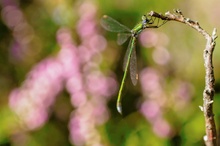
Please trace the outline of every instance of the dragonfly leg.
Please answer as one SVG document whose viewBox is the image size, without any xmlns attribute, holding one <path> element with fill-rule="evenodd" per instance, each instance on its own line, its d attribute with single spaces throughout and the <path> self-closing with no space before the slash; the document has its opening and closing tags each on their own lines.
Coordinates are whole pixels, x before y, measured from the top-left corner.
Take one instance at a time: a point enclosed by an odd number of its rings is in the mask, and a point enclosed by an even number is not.
<svg viewBox="0 0 220 146">
<path fill-rule="evenodd" d="M 153 18 L 151 15 L 148 23 L 149 24 L 153 24 L 156 19 L 156 17 Z"/>
<path fill-rule="evenodd" d="M 167 20 L 163 20 L 163 23 L 157 26 L 159 27 L 163 25 L 167 22 L 169 21 Z M 158 18 L 158 20 L 159 20 L 159 19 Z"/>
<path fill-rule="evenodd" d="M 168 20 L 163 20 L 163 21 L 160 25 L 159 22 L 160 22 L 158 17 L 157 24 L 155 25 L 150 25 L 146 27 L 149 28 L 158 28 L 166 23 Z M 148 24 L 153 24 L 155 22 L 156 18 L 155 16 L 154 18 L 150 18 L 150 20 Z"/>
</svg>

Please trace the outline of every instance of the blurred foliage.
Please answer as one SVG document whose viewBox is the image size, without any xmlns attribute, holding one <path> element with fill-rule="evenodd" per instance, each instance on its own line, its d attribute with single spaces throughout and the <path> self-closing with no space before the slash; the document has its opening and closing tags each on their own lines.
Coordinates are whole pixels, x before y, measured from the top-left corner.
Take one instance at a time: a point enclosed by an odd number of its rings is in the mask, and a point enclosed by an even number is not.
<svg viewBox="0 0 220 146">
<path fill-rule="evenodd" d="M 28 73 L 39 63 L 43 60 L 52 57 L 56 57 L 61 49 L 58 42 L 57 35 L 59 29 L 64 27 L 70 29 L 73 42 L 79 46 L 86 41 L 79 37 L 79 20 L 84 11 L 78 11 L 79 7 L 85 3 L 93 3 L 96 9 L 96 24 L 95 28 L 101 35 L 105 36 L 107 43 L 105 50 L 93 61 L 101 58 L 100 69 L 104 75 L 116 78 L 119 85 L 123 75 L 122 66 L 123 58 L 127 43 L 119 47 L 116 43 L 116 33 L 106 32 L 99 24 L 99 20 L 105 13 L 123 24 L 131 28 L 139 21 L 142 15 L 147 13 L 152 10 L 161 13 L 171 11 L 175 8 L 180 8 L 185 16 L 190 18 L 199 22 L 202 27 L 210 33 L 214 27 L 220 29 L 220 21 L 218 20 L 219 8 L 217 0 L 203 1 L 169 1 L 123 0 L 95 0 L 91 1 L 81 0 L 50 1 L 36 0 L 4 0 L 0 2 L 1 9 L 0 26 L 0 120 L 0 145 L 26 146 L 71 145 L 76 145 L 70 136 L 71 130 L 70 126 L 68 126 L 71 116 L 77 108 L 72 105 L 69 93 L 63 89 L 56 97 L 56 101 L 50 107 L 48 120 L 41 126 L 31 130 L 23 125 L 21 117 L 16 115 L 9 105 L 10 95 L 15 88 L 23 87 L 23 82 L 29 78 Z M 204 38 L 194 30 L 177 22 L 169 22 L 158 29 L 151 30 L 146 30 L 158 36 L 162 36 L 162 43 L 160 47 L 165 48 L 169 55 L 169 59 L 167 63 L 161 64 L 154 58 L 155 50 L 155 46 L 145 47 L 140 40 L 137 46 L 137 50 L 138 66 L 140 73 L 146 68 L 150 68 L 156 71 L 161 81 L 161 86 L 164 97 L 155 101 L 160 104 L 160 119 L 166 123 L 158 129 L 164 129 L 168 125 L 170 132 L 163 134 L 155 128 L 156 121 L 151 121 L 139 110 L 144 102 L 148 100 L 148 95 L 143 89 L 144 83 L 139 83 L 135 88 L 127 77 L 123 94 L 123 105 L 124 115 L 122 116 L 117 113 L 115 106 L 117 96 L 117 92 L 113 94 L 107 104 L 109 115 L 108 119 L 104 123 L 94 127 L 98 132 L 100 145 L 113 146 L 144 146 L 151 145 L 156 146 L 167 145 L 203 145 L 203 137 L 205 134 L 205 128 L 203 115 L 198 106 L 203 104 L 202 96 L 204 85 L 203 51 L 206 42 Z M 13 30 L 13 26 L 7 25 L 3 10 L 6 4 L 11 4 L 15 5 L 20 10 L 28 25 L 26 31 Z M 214 110 L 217 128 L 219 127 L 220 107 L 218 105 L 220 102 L 220 60 L 219 56 L 220 50 L 217 38 L 217 44 L 214 52 L 214 56 L 213 60 L 214 64 L 216 81 L 216 91 L 214 103 Z M 184 99 L 176 98 L 176 91 L 187 83 L 187 88 L 180 91 L 183 96 L 190 96 L 185 103 Z M 16 17 L 14 17 L 11 23 L 16 22 Z M 28 37 L 22 40 L 21 38 L 27 35 Z M 93 145 L 88 142 L 84 145 Z M 160 42 L 160 37 L 156 42 Z M 15 50 L 20 46 L 20 50 Z"/>
</svg>

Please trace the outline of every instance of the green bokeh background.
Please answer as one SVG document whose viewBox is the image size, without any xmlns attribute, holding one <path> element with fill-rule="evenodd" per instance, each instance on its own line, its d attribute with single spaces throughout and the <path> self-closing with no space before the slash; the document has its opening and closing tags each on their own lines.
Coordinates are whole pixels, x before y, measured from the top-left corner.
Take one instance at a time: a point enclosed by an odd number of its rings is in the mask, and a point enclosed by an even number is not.
<svg viewBox="0 0 220 146">
<path fill-rule="evenodd" d="M 9 146 L 9 145 L 18 146 L 65 146 L 72 145 L 69 140 L 69 132 L 68 128 L 69 114 L 75 109 L 71 106 L 68 93 L 64 90 L 59 94 L 56 102 L 51 109 L 52 113 L 47 123 L 42 127 L 38 129 L 30 131 L 24 131 L 20 128 L 16 115 L 9 109 L 8 102 L 9 94 L 15 88 L 21 86 L 27 75 L 34 65 L 45 58 L 56 55 L 60 48 L 57 44 L 56 39 L 56 33 L 59 28 L 63 26 L 70 28 L 72 32 L 73 39 L 78 43 L 80 43 L 76 29 L 76 25 L 80 14 L 76 13 L 77 7 L 88 1 L 94 3 L 97 9 L 97 13 L 96 20 L 98 24 L 101 17 L 105 14 L 109 15 L 127 26 L 131 28 L 139 21 L 141 16 L 152 10 L 162 13 L 178 8 L 182 10 L 183 14 L 187 17 L 199 22 L 202 27 L 211 34 L 215 26 L 219 31 L 220 25 L 220 19 L 219 0 L 213 0 L 208 1 L 202 0 L 177 1 L 123 0 L 92 0 L 94 1 L 74 0 L 57 1 L 49 0 L 45 1 L 41 0 L 22 0 L 16 1 L 30 25 L 34 28 L 39 40 L 41 44 L 37 41 L 32 43 L 32 48 L 28 55 L 19 62 L 14 62 L 9 50 L 12 39 L 11 31 L 0 17 L 0 145 Z M 198 106 L 203 104 L 202 94 L 204 87 L 204 74 L 203 51 L 206 42 L 203 36 L 188 26 L 175 22 L 169 22 L 155 31 L 165 34 L 169 38 L 169 42 L 166 47 L 173 59 L 168 66 L 162 66 L 155 63 L 152 58 L 152 49 L 147 49 L 139 44 L 137 48 L 139 69 L 148 66 L 154 68 L 162 73 L 169 73 L 165 79 L 165 91 L 171 95 L 172 89 L 176 80 L 183 80 L 192 84 L 194 88 L 194 94 L 188 105 L 179 111 L 175 110 L 175 103 L 172 102 L 163 112 L 164 118 L 168 121 L 175 132 L 172 136 L 161 138 L 153 132 L 151 125 L 137 110 L 133 103 L 137 100 L 133 98 L 142 94 L 139 86 L 135 87 L 131 85 L 130 81 L 126 82 L 124 93 L 128 95 L 123 101 L 125 115 L 122 116 L 117 113 L 115 106 L 117 94 L 112 97 L 108 104 L 111 115 L 107 122 L 97 128 L 100 134 L 103 144 L 107 146 L 157 146 L 182 145 L 186 146 L 193 145 L 203 145 L 203 137 L 205 134 L 205 128 L 203 115 Z M 107 32 L 98 25 L 97 29 L 104 35 L 107 40 L 107 48 L 102 54 L 103 60 L 101 67 L 102 72 L 106 73 L 110 70 L 115 73 L 118 82 L 120 83 L 123 73 L 121 68 L 126 45 L 120 46 L 116 45 L 116 34 Z M 213 60 L 216 81 L 214 107 L 215 119 L 217 127 L 219 127 L 220 107 L 220 96 L 219 92 L 220 84 L 220 49 L 218 39 L 214 53 Z M 62 120 L 56 116 L 56 111 L 60 110 L 60 103 L 65 104 L 66 112 Z M 58 14 L 62 19 L 59 24 L 54 21 L 53 11 L 59 6 L 60 10 Z M 22 138 L 26 139 L 23 142 Z"/>
</svg>

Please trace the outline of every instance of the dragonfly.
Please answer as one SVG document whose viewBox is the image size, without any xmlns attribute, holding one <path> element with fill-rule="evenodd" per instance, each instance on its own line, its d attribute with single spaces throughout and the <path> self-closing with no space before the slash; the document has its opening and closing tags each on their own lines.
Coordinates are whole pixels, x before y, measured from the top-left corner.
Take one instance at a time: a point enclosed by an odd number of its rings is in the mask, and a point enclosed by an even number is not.
<svg viewBox="0 0 220 146">
<path fill-rule="evenodd" d="M 136 45 L 137 39 L 140 33 L 146 28 L 157 28 L 164 24 L 166 22 L 165 21 L 160 25 L 151 25 L 154 23 L 155 19 L 149 18 L 145 15 L 142 16 L 142 20 L 137 24 L 135 25 L 133 29 L 131 29 L 112 18 L 110 16 L 104 15 L 101 19 L 100 23 L 103 28 L 109 31 L 118 33 L 117 36 L 117 42 L 120 46 L 121 45 L 127 41 L 129 37 L 131 37 L 125 55 L 123 63 L 123 69 L 124 73 L 121 84 L 119 90 L 116 106 L 117 110 L 121 115 L 122 113 L 122 104 L 121 106 L 122 91 L 124 87 L 125 81 L 127 75 L 129 64 L 130 66 L 130 77 L 133 84 L 134 85 L 136 85 L 138 80 L 137 67 L 136 48 L 135 49 Z"/>
</svg>

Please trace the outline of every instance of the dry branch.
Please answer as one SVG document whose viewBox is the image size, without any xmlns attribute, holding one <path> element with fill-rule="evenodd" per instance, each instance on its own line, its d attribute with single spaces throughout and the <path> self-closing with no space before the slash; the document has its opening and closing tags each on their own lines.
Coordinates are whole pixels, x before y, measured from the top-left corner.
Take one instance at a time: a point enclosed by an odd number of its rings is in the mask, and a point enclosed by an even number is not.
<svg viewBox="0 0 220 146">
<path fill-rule="evenodd" d="M 175 13 L 166 12 L 165 15 L 151 11 L 148 15 L 152 17 L 156 17 L 165 21 L 177 21 L 185 24 L 193 28 L 198 32 L 204 36 L 207 41 L 205 49 L 203 54 L 205 70 L 205 88 L 203 94 L 203 107 L 201 107 L 201 108 L 204 113 L 205 122 L 206 134 L 204 137 L 204 139 L 206 146 L 216 146 L 217 144 L 217 135 L 215 123 L 214 119 L 213 106 L 214 92 L 215 94 L 214 85 L 215 85 L 214 70 L 212 60 L 213 52 L 216 44 L 215 40 L 217 37 L 216 31 L 217 32 L 216 28 L 214 28 L 212 35 L 208 34 L 205 30 L 201 28 L 198 22 L 185 17 L 184 16 L 180 10 L 175 10 Z"/>
</svg>

